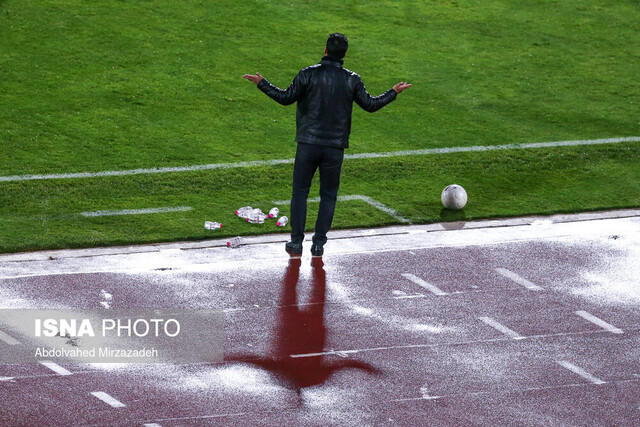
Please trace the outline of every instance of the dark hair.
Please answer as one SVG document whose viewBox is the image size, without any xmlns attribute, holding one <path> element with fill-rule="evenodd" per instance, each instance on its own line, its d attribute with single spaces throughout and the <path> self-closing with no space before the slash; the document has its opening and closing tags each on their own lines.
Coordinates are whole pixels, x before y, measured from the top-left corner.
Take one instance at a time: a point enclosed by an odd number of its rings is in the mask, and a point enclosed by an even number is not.
<svg viewBox="0 0 640 427">
<path fill-rule="evenodd" d="M 347 38 L 344 34 L 338 33 L 334 33 L 329 35 L 326 45 L 328 55 L 335 56 L 339 58 L 343 58 L 347 52 L 348 46 L 348 42 Z"/>
</svg>

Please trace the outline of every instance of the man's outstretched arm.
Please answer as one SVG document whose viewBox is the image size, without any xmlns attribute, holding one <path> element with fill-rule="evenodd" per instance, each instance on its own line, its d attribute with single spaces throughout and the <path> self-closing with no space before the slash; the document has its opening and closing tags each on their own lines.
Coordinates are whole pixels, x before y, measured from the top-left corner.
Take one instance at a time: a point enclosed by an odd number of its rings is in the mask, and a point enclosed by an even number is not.
<svg viewBox="0 0 640 427">
<path fill-rule="evenodd" d="M 401 82 L 393 86 L 393 88 L 376 97 L 371 96 L 364 85 L 361 80 L 357 83 L 354 100 L 357 104 L 366 111 L 370 112 L 374 112 L 378 110 L 394 100 L 398 94 L 410 87 L 412 85 L 406 82 Z"/>
<path fill-rule="evenodd" d="M 246 74 L 242 77 L 256 84 L 260 90 L 280 104 L 285 105 L 289 105 L 297 101 L 302 91 L 302 87 L 300 73 L 296 76 L 290 86 L 285 91 L 273 85 L 259 73 L 255 75 Z"/>
</svg>

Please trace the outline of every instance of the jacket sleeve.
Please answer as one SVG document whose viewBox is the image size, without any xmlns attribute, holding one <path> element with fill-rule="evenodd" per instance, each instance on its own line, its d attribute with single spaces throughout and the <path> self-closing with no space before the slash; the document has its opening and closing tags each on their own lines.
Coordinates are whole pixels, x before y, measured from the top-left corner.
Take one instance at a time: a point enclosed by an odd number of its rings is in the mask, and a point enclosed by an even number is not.
<svg viewBox="0 0 640 427">
<path fill-rule="evenodd" d="M 382 94 L 376 97 L 371 96 L 367 90 L 363 82 L 359 79 L 355 88 L 354 100 L 361 108 L 368 112 L 374 112 L 380 109 L 389 103 L 396 99 L 397 94 L 392 88 Z"/>
<path fill-rule="evenodd" d="M 283 105 L 289 105 L 297 101 L 302 95 L 305 89 L 304 78 L 301 71 L 294 79 L 290 85 L 285 91 L 271 84 L 265 77 L 258 83 L 258 88 L 268 96 L 277 102 Z"/>
</svg>

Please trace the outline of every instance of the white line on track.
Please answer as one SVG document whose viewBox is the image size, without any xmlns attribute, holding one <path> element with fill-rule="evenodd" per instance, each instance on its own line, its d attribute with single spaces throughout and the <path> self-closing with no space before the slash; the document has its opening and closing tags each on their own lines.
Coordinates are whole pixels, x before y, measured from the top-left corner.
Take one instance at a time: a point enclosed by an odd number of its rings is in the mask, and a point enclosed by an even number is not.
<svg viewBox="0 0 640 427">
<path fill-rule="evenodd" d="M 343 196 L 338 196 L 337 201 L 349 201 L 358 200 L 362 201 L 383 212 L 391 216 L 397 220 L 404 223 L 410 223 L 410 220 L 400 215 L 397 211 L 378 201 L 368 196 L 362 195 L 347 195 Z M 278 205 L 287 205 L 291 203 L 291 200 L 275 200 L 271 203 Z M 311 198 L 306 201 L 314 203 L 320 202 L 320 197 Z"/>
<path fill-rule="evenodd" d="M 513 272 L 507 269 L 501 268 L 496 268 L 495 271 L 506 277 L 530 290 L 538 291 L 543 290 L 543 288 L 535 284 Z"/>
<path fill-rule="evenodd" d="M 197 171 L 219 169 L 242 168 L 264 166 L 272 166 L 284 164 L 292 164 L 295 159 L 275 159 L 271 160 L 208 164 L 177 167 L 151 168 L 114 171 L 75 173 L 49 174 L 0 176 L 0 182 L 58 179 L 70 179 L 104 177 L 121 176 L 131 175 Z M 454 147 L 374 153 L 348 154 L 344 156 L 345 160 L 357 159 L 380 158 L 442 154 L 465 152 L 476 152 L 502 150 L 558 147 L 608 144 L 630 142 L 640 142 L 640 137 L 622 137 L 620 138 L 612 138 L 585 140 L 562 141 L 481 146 Z"/>
<path fill-rule="evenodd" d="M 225 313 L 228 313 L 241 311 L 245 311 L 248 309 L 244 308 L 231 308 L 229 309 L 223 309 L 224 314 Z"/>
<path fill-rule="evenodd" d="M 508 336 L 510 338 L 516 340 L 521 340 L 526 338 L 509 328 L 503 325 L 490 317 L 479 317 L 479 319 L 488 325 Z"/>
<path fill-rule="evenodd" d="M 401 275 L 402 276 L 432 293 L 438 296 L 444 296 L 449 295 L 437 287 L 412 274 L 406 273 Z"/>
<path fill-rule="evenodd" d="M 83 212 L 79 214 L 85 217 L 93 217 L 110 216 L 127 215 L 150 214 L 173 212 L 178 212 L 189 211 L 194 208 L 187 206 L 180 206 L 178 207 L 165 207 L 155 208 L 137 209 L 115 210 L 107 210 L 88 212 Z"/>
<path fill-rule="evenodd" d="M 72 375 L 72 373 L 66 369 L 52 361 L 39 361 L 39 363 L 51 370 L 59 375 L 64 376 Z"/>
<path fill-rule="evenodd" d="M 56 373 L 48 373 L 46 374 L 26 375 L 10 377 L 0 377 L 0 381 L 16 380 L 31 379 L 42 379 L 55 377 L 61 375 Z M 89 370 L 85 371 L 76 371 L 71 374 L 75 376 L 82 374 L 91 374 L 96 372 L 93 370 Z"/>
<path fill-rule="evenodd" d="M 425 344 L 415 344 L 399 345 L 365 348 L 346 350 L 333 350 L 324 352 L 290 355 L 290 357 L 295 358 L 323 356 L 354 354 L 368 352 L 419 349 L 435 347 L 454 346 L 471 345 L 504 342 L 514 338 L 502 338 L 462 341 Z M 578 336 L 598 334 L 608 332 L 603 330 L 601 331 L 568 332 L 542 335 L 532 335 L 524 338 L 528 340 L 537 340 L 553 338 L 563 338 L 573 336 Z"/>
<path fill-rule="evenodd" d="M 576 311 L 575 314 L 596 325 L 610 332 L 617 334 L 622 334 L 623 332 L 622 330 L 595 316 L 585 311 Z"/>
<path fill-rule="evenodd" d="M 557 385 L 552 386 L 536 387 L 526 388 L 511 390 L 506 390 L 502 389 L 498 392 L 492 391 L 485 391 L 461 393 L 438 396 L 431 396 L 427 394 L 426 398 L 422 396 L 418 397 L 403 398 L 390 400 L 387 402 L 402 402 L 439 399 L 456 397 L 473 396 L 482 396 L 501 395 L 515 393 L 533 392 L 538 391 L 559 390 L 563 389 L 588 387 L 590 384 L 582 382 L 581 383 Z M 610 384 L 622 384 L 639 382 L 640 380 L 636 379 L 632 379 L 628 380 L 623 380 L 611 381 Z"/>
<path fill-rule="evenodd" d="M 336 282 L 329 282 L 326 287 L 331 290 L 337 301 L 338 299 L 355 314 L 369 319 L 378 321 L 386 327 L 403 329 L 412 332 L 417 332 L 425 334 L 439 334 L 451 330 L 451 328 L 435 324 L 424 323 L 421 319 L 408 318 L 403 316 L 387 313 L 382 313 L 376 310 L 364 306 L 349 297 L 349 292 L 347 287 Z"/>
<path fill-rule="evenodd" d="M 159 421 L 172 421 L 195 420 L 200 420 L 220 418 L 235 417 L 249 415 L 255 416 L 257 413 L 255 410 L 250 412 L 224 413 L 220 413 L 209 415 L 189 416 L 183 417 L 167 418 L 156 420 Z M 281 413 L 286 410 L 292 409 L 293 410 L 299 410 L 298 407 L 280 407 L 275 410 L 263 410 L 258 413 L 262 414 L 277 413 Z"/>
<path fill-rule="evenodd" d="M 346 356 L 350 354 L 356 354 L 361 350 L 349 350 L 341 351 L 329 350 L 331 351 L 313 353 L 295 354 L 289 355 L 290 358 L 303 358 L 318 357 L 332 355 L 337 355 L 342 357 Z"/>
<path fill-rule="evenodd" d="M 148 424 L 143 424 L 143 427 L 161 427 L 161 425 L 156 423 L 146 423 Z"/>
<path fill-rule="evenodd" d="M 110 270 L 104 269 L 106 270 L 84 271 L 62 271 L 56 272 L 38 273 L 28 274 L 9 276 L 0 276 L 0 280 L 12 280 L 24 278 L 41 277 L 61 276 L 68 275 L 98 274 L 111 273 L 116 272 L 112 269 Z M 118 272 L 133 272 L 136 270 L 123 270 Z"/>
<path fill-rule="evenodd" d="M 436 400 L 441 398 L 444 396 L 439 396 L 431 395 L 426 387 L 421 387 L 420 389 L 421 397 L 422 399 L 427 400 Z"/>
<path fill-rule="evenodd" d="M 11 345 L 16 345 L 20 344 L 20 342 L 14 338 L 4 332 L 0 330 L 0 340 L 4 341 L 6 344 Z"/>
<path fill-rule="evenodd" d="M 91 392 L 90 394 L 106 403 L 112 407 L 117 408 L 126 407 L 126 405 L 104 392 L 98 391 L 96 392 Z"/>
<path fill-rule="evenodd" d="M 557 363 L 574 373 L 578 375 L 590 383 L 598 385 L 605 384 L 606 382 L 600 379 L 595 377 L 581 368 L 567 361 L 557 361 Z"/>
<path fill-rule="evenodd" d="M 404 299 L 409 299 L 424 298 L 427 296 L 423 294 L 416 294 L 414 295 L 407 295 L 393 296 L 392 298 L 397 300 Z"/>
</svg>

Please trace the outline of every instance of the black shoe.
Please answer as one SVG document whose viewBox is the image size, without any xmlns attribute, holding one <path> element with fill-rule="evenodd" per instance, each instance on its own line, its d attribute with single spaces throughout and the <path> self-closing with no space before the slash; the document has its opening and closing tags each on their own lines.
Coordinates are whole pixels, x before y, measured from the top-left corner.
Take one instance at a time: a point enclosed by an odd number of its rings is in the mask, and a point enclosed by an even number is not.
<svg viewBox="0 0 640 427">
<path fill-rule="evenodd" d="M 288 254 L 292 257 L 301 257 L 302 255 L 302 244 L 300 243 L 287 242 L 285 245 L 285 249 Z"/>
<path fill-rule="evenodd" d="M 312 244 L 311 251 L 313 257 L 322 257 L 324 252 L 323 245 Z"/>
</svg>

